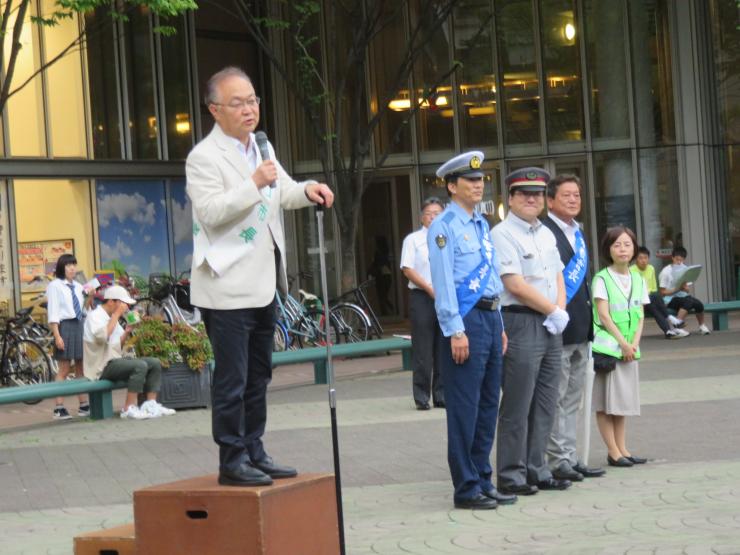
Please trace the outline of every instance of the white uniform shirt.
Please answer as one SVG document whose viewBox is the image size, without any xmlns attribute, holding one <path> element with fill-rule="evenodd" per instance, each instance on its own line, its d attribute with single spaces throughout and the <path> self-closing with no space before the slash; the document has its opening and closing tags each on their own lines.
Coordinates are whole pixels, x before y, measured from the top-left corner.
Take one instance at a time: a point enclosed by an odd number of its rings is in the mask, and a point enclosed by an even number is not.
<svg viewBox="0 0 740 555">
<path fill-rule="evenodd" d="M 553 212 L 549 212 L 548 215 L 558 226 L 564 233 L 570 244 L 575 251 L 576 231 L 580 229 L 580 224 L 574 220 L 569 224 L 565 222 L 554 214 Z"/>
<path fill-rule="evenodd" d="M 406 236 L 403 242 L 401 256 L 400 269 L 409 268 L 414 270 L 428 283 L 432 282 L 427 241 L 428 228 L 422 226 L 422 228 Z M 420 288 L 409 279 L 408 289 L 418 289 Z"/>
<path fill-rule="evenodd" d="M 491 238 L 500 261 L 500 275 L 515 274 L 521 275 L 527 283 L 533 287 L 553 304 L 557 303 L 558 287 L 558 278 L 564 267 L 559 254 L 554 234 L 538 220 L 533 226 L 510 211 L 506 218 L 492 229 Z M 500 298 L 502 306 L 523 304 L 505 288 Z"/>
<path fill-rule="evenodd" d="M 671 289 L 675 289 L 677 282 L 676 278 L 682 276 L 687 268 L 686 264 L 672 264 L 663 268 L 660 273 L 658 279 L 660 288 Z M 666 304 L 670 302 L 673 297 L 684 297 L 690 295 L 682 289 L 672 294 L 664 296 L 663 299 Z"/>
<path fill-rule="evenodd" d="M 64 320 L 72 319 L 76 319 L 72 296 L 72 292 L 69 286 L 70 282 L 58 278 L 50 282 L 46 291 L 47 303 L 48 323 L 59 323 Z M 80 307 L 84 315 L 84 301 L 83 286 L 74 280 L 71 284 L 73 285 Z"/>
<path fill-rule="evenodd" d="M 84 371 L 85 377 L 92 380 L 99 379 L 100 375 L 107 364 L 111 359 L 122 358 L 121 337 L 124 333 L 124 329 L 117 323 L 109 338 L 107 334 L 107 327 L 111 318 L 101 305 L 88 314 L 85 321 L 83 337 Z"/>
<path fill-rule="evenodd" d="M 606 268 L 609 274 L 627 299 L 631 297 L 631 289 L 632 283 L 630 274 L 625 275 L 617 273 L 610 268 Z M 593 284 L 593 297 L 599 299 L 608 300 L 608 295 L 606 285 L 603 279 L 596 279 Z M 641 301 L 642 305 L 650 304 L 649 293 L 647 285 L 643 280 L 643 293 Z"/>
</svg>

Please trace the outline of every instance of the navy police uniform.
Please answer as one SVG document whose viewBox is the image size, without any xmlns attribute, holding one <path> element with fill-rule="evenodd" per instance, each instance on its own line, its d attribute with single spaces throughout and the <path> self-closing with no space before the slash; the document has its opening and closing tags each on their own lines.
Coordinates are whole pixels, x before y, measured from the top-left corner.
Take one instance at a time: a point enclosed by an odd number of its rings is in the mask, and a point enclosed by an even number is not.
<svg viewBox="0 0 740 555">
<path fill-rule="evenodd" d="M 455 505 L 464 508 L 495 508 L 495 503 L 485 507 L 469 506 L 465 503 L 485 496 L 495 501 L 497 493 L 491 481 L 492 469 L 490 461 L 498 410 L 502 361 L 502 342 L 503 322 L 498 307 L 498 299 L 503 289 L 499 274 L 499 265 L 490 240 L 488 223 L 476 210 L 471 214 L 457 202 L 453 199 L 431 225 L 428 234 L 429 255 L 437 316 L 444 336 L 441 351 L 441 370 L 445 391 L 448 437 L 448 461 L 455 490 L 454 495 Z M 480 152 L 474 151 L 457 156 L 439 168 L 437 175 L 452 183 L 459 177 L 484 177 L 479 167 L 484 155 Z M 454 362 L 451 349 L 451 335 L 461 337 L 463 332 L 468 337 L 469 357 L 462 365 Z M 505 499 L 498 499 L 498 503 L 511 502 L 516 498 L 510 496 Z"/>
</svg>

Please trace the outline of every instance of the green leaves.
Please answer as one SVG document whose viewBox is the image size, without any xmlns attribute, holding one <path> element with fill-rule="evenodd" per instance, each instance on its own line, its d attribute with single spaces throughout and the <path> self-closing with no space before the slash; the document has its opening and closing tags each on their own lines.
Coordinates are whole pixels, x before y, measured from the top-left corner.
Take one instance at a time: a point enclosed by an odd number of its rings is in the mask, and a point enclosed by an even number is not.
<svg viewBox="0 0 740 555">
<path fill-rule="evenodd" d="M 194 329 L 185 324 L 181 323 L 171 326 L 160 318 L 144 317 L 141 323 L 136 326 L 132 341 L 138 357 L 153 357 L 159 359 L 164 369 L 168 367 L 173 363 L 184 362 L 194 371 L 199 371 L 203 369 L 208 361 L 213 358 L 210 342 L 201 323 Z"/>
</svg>

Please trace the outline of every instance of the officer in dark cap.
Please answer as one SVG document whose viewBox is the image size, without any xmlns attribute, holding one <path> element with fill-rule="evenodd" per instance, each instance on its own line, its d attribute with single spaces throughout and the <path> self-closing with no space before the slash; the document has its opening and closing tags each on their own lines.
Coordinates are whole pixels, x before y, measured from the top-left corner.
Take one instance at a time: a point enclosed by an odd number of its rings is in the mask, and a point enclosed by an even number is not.
<svg viewBox="0 0 740 555">
<path fill-rule="evenodd" d="M 451 201 L 429 227 L 428 244 L 436 313 L 444 336 L 441 348 L 441 372 L 444 385 L 448 434 L 448 461 L 454 487 L 454 504 L 457 509 L 495 509 L 497 505 L 514 503 L 517 496 L 500 494 L 493 485 L 490 457 L 495 431 L 500 390 L 502 359 L 507 340 L 498 306 L 503 287 L 498 273 L 499 263 L 489 237 L 489 226 L 477 209 L 484 192 L 483 152 L 473 151 L 454 157 L 439 168 L 436 176 L 444 178 Z"/>
<path fill-rule="evenodd" d="M 501 492 L 524 495 L 535 494 L 539 489 L 558 490 L 570 488 L 570 481 L 553 477 L 544 456 L 553 424 L 558 397 L 563 332 L 570 318 L 565 310 L 566 296 L 562 271 L 563 267 L 554 234 L 537 219 L 544 207 L 544 193 L 550 175 L 541 168 L 529 167 L 511 172 L 505 180 L 509 193 L 509 212 L 506 219 L 492 229 L 492 240 L 501 262 L 501 275 L 505 289 L 501 297 L 504 322 L 510 342 L 504 359 L 501 408 L 498 431 L 497 458 L 498 485 Z"/>
</svg>

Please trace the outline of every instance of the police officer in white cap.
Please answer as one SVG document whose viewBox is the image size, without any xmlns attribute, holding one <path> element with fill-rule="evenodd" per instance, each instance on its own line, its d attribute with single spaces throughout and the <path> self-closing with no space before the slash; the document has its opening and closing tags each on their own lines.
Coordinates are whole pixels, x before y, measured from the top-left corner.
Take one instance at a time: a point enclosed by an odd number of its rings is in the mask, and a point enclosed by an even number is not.
<svg viewBox="0 0 740 555">
<path fill-rule="evenodd" d="M 562 350 L 562 333 L 569 320 L 561 261 L 554 234 L 537 219 L 544 207 L 545 188 L 550 176 L 543 169 L 530 167 L 512 172 L 505 180 L 509 190 L 509 213 L 504 221 L 493 228 L 492 239 L 501 261 L 501 274 L 505 289 L 502 295 L 502 311 L 510 342 L 504 361 L 501 408 L 498 431 L 497 458 L 498 485 L 501 492 L 530 496 L 540 489 L 558 490 L 570 487 L 570 480 L 554 478 L 545 459 L 546 446 L 553 424 L 557 404 Z"/>
<path fill-rule="evenodd" d="M 484 189 L 483 152 L 473 151 L 455 157 L 440 167 L 436 176 L 444 178 L 451 201 L 429 227 L 428 244 L 436 312 L 444 337 L 441 347 L 441 372 L 444 385 L 448 435 L 448 461 L 454 487 L 454 505 L 461 509 L 495 509 L 498 505 L 516 502 L 516 496 L 500 494 L 493 485 L 490 457 L 494 437 L 499 401 L 502 360 L 507 340 L 498 306 L 503 287 L 498 273 L 499 263 L 489 237 L 489 226 L 476 208 L 482 198 Z"/>
</svg>

